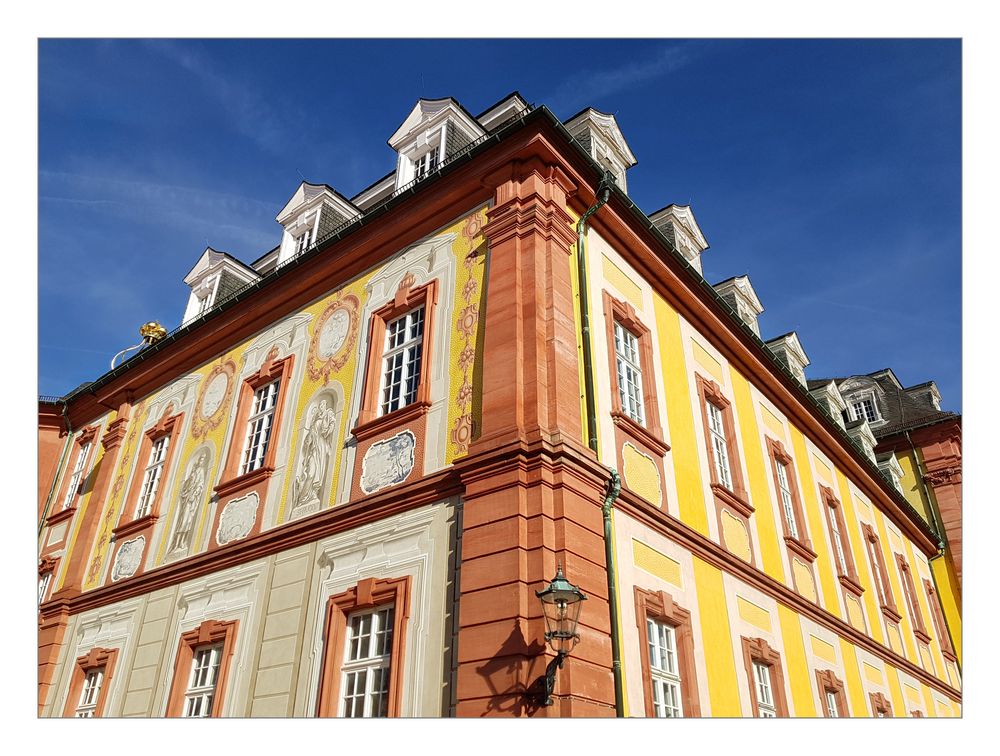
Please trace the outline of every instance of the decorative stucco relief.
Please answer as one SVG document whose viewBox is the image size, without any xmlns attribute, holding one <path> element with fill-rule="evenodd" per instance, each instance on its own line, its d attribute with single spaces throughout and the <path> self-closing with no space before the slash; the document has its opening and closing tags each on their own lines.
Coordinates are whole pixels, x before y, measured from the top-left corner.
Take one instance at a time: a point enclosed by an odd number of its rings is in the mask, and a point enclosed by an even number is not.
<svg viewBox="0 0 1000 756">
<path fill-rule="evenodd" d="M 303 442 L 290 495 L 292 516 L 318 510 L 322 503 L 324 486 L 328 478 L 328 471 L 331 465 L 334 440 L 338 423 L 337 414 L 331 401 L 326 398 L 322 398 L 308 410 L 302 429 Z"/>
<path fill-rule="evenodd" d="M 133 576 L 139 568 L 144 551 L 146 541 L 145 536 L 141 535 L 134 539 L 123 542 L 117 552 L 112 569 L 111 579 L 114 582 L 120 579 Z"/>
<path fill-rule="evenodd" d="M 202 449 L 191 464 L 187 475 L 181 485 L 178 502 L 178 508 L 172 537 L 167 552 L 172 555 L 188 552 L 196 516 L 205 500 L 211 454 L 209 449 Z"/>
<path fill-rule="evenodd" d="M 197 439 L 202 438 L 218 426 L 226 414 L 224 410 L 229 406 L 234 390 L 234 378 L 237 366 L 233 360 L 228 359 L 214 366 L 202 382 L 192 424 L 192 435 Z"/>
<path fill-rule="evenodd" d="M 309 345 L 308 360 L 308 374 L 312 380 L 328 382 L 331 373 L 341 370 L 351 355 L 353 347 L 357 341 L 360 303 L 358 297 L 352 294 L 341 297 L 338 291 L 338 299 L 331 303 L 319 316 Z"/>
<path fill-rule="evenodd" d="M 252 492 L 244 496 L 229 501 L 224 507 L 219 519 L 219 524 L 216 535 L 216 540 L 219 545 L 225 545 L 233 541 L 245 538 L 252 530 L 256 520 L 259 503 L 259 498 L 256 492 Z"/>
<path fill-rule="evenodd" d="M 369 494 L 406 480 L 414 466 L 415 435 L 408 430 L 374 444 L 367 451 L 362 461 L 362 474 L 360 484 L 362 491 Z"/>
</svg>

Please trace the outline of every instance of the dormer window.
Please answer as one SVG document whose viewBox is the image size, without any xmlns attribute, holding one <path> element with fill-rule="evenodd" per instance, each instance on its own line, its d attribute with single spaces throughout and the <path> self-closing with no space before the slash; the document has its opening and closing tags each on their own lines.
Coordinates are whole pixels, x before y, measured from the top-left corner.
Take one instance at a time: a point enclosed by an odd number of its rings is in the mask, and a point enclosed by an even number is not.
<svg viewBox="0 0 1000 756">
<path fill-rule="evenodd" d="M 306 251 L 312 243 L 312 229 L 308 228 L 295 239 L 295 254 L 297 255 Z"/>
<path fill-rule="evenodd" d="M 258 280 L 260 276 L 256 271 L 226 253 L 208 247 L 183 281 L 192 289 L 182 323 L 186 324 L 205 314 L 216 305 L 224 301 L 248 284 Z"/>
<path fill-rule="evenodd" d="M 878 406 L 874 399 L 874 395 L 869 393 L 865 395 L 857 396 L 851 399 L 850 404 L 854 420 L 866 420 L 870 424 L 878 422 L 881 418 L 878 411 Z"/>
<path fill-rule="evenodd" d="M 358 208 L 326 184 L 311 184 L 303 182 L 275 218 L 283 228 L 282 238 L 277 254 L 276 267 L 280 267 L 288 261 L 305 252 L 319 241 L 327 238 L 338 229 L 361 213 Z"/>
<path fill-rule="evenodd" d="M 413 166 L 414 180 L 420 180 L 430 173 L 436 170 L 439 164 L 440 148 L 435 146 L 419 157 L 413 160 Z"/>
</svg>

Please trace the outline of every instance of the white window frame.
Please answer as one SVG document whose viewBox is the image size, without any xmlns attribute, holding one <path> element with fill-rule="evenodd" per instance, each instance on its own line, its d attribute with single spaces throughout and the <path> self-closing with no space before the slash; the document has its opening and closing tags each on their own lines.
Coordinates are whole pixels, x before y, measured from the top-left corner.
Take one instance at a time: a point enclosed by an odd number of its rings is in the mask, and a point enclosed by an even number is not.
<svg viewBox="0 0 1000 756">
<path fill-rule="evenodd" d="M 418 181 L 437 170 L 441 163 L 441 144 L 435 144 L 415 158 L 411 159 L 411 167 L 413 174 L 413 180 Z"/>
<path fill-rule="evenodd" d="M 76 497 L 83 478 L 92 445 L 92 441 L 87 441 L 79 447 L 77 456 L 62 506 L 64 510 L 70 508 Z"/>
<path fill-rule="evenodd" d="M 652 686 L 654 715 L 658 717 L 677 718 L 684 717 L 682 691 L 676 640 L 676 627 L 647 616 L 647 636 L 650 672 Z"/>
<path fill-rule="evenodd" d="M 40 605 L 44 600 L 47 594 L 53 578 L 53 572 L 46 572 L 39 575 L 38 596 L 38 605 Z"/>
<path fill-rule="evenodd" d="M 308 227 L 305 231 L 294 238 L 294 247 L 293 256 L 296 256 L 305 252 L 310 246 L 314 240 L 312 237 L 314 231 L 313 227 Z"/>
<path fill-rule="evenodd" d="M 831 540 L 833 541 L 835 557 L 840 575 L 849 576 L 846 554 L 844 549 L 843 536 L 840 531 L 836 512 L 829 504 L 825 504 L 828 508 L 829 520 L 831 531 Z"/>
<path fill-rule="evenodd" d="M 785 519 L 790 535 L 797 540 L 799 536 L 798 528 L 790 486 L 788 475 L 788 466 L 780 461 L 775 460 L 779 490 L 779 495 L 781 499 Z"/>
<path fill-rule="evenodd" d="M 152 508 L 164 470 L 165 461 L 170 442 L 170 434 L 165 434 L 160 436 L 153 441 L 141 484 L 139 497 L 134 514 L 134 519 L 139 519 L 149 514 Z"/>
<path fill-rule="evenodd" d="M 202 718 L 211 717 L 221 668 L 224 643 L 220 643 L 198 646 L 193 650 L 188 686 L 185 692 L 182 716 L 188 718 Z"/>
<path fill-rule="evenodd" d="M 874 393 L 870 392 L 852 397 L 850 402 L 853 418 L 855 420 L 866 419 L 870 425 L 882 420 Z M 872 416 L 870 418 L 868 410 L 870 406 Z"/>
<path fill-rule="evenodd" d="M 353 613 L 347 617 L 347 629 L 341 674 L 340 713 L 341 717 L 382 717 L 387 715 L 389 705 L 391 666 L 392 645 L 395 641 L 394 632 L 395 605 L 389 604 Z M 380 690 L 375 690 L 377 677 Z"/>
<path fill-rule="evenodd" d="M 105 667 L 99 667 L 86 671 L 77 708 L 75 712 L 75 718 L 94 718 L 101 689 L 104 683 Z"/>
<path fill-rule="evenodd" d="M 777 718 L 773 689 L 773 677 L 770 665 L 755 660 L 751 663 L 754 676 L 754 688 L 759 718 Z"/>
<path fill-rule="evenodd" d="M 416 401 L 423 368 L 423 353 L 424 331 L 426 327 L 426 308 L 423 304 L 386 323 L 381 368 L 378 415 L 381 416 L 402 408 Z"/>
<path fill-rule="evenodd" d="M 881 606 L 889 606 L 888 597 L 890 594 L 888 592 L 889 588 L 884 582 L 885 576 L 880 568 L 877 551 L 878 546 L 876 542 L 867 537 L 865 537 L 869 559 L 871 563 L 871 568 L 874 575 L 874 579 Z"/>
<path fill-rule="evenodd" d="M 639 338 L 615 319 L 613 323 L 615 356 L 619 397 L 623 412 L 641 426 L 645 426 L 644 403 Z"/>
<path fill-rule="evenodd" d="M 839 709 L 837 703 L 837 697 L 835 691 L 828 689 L 824 689 L 824 697 L 828 718 L 840 718 Z"/>
<path fill-rule="evenodd" d="M 706 398 L 706 411 L 715 467 L 719 483 L 729 490 L 733 491 L 733 484 L 723 410 Z"/>
<path fill-rule="evenodd" d="M 239 475 L 246 474 L 262 467 L 269 447 L 280 388 L 281 379 L 279 378 L 255 389 L 252 401 L 250 418 L 248 418 L 244 441 Z"/>
</svg>

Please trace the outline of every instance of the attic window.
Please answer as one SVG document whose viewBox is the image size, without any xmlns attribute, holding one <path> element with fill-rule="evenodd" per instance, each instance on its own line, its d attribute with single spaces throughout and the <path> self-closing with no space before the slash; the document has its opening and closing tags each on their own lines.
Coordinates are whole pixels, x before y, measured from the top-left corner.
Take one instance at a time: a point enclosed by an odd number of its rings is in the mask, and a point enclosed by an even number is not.
<svg viewBox="0 0 1000 756">
<path fill-rule="evenodd" d="M 439 146 L 434 146 L 422 155 L 413 160 L 414 180 L 420 180 L 430 173 L 436 170 L 439 164 L 439 160 L 440 150 Z"/>
<path fill-rule="evenodd" d="M 870 394 L 860 395 L 851 399 L 850 404 L 854 420 L 866 419 L 870 424 L 880 421 L 881 419 L 878 411 L 878 407 L 873 394 L 869 393 Z"/>
<path fill-rule="evenodd" d="M 306 231 L 295 239 L 295 254 L 297 255 L 306 251 L 312 243 L 312 229 L 308 228 Z"/>
</svg>

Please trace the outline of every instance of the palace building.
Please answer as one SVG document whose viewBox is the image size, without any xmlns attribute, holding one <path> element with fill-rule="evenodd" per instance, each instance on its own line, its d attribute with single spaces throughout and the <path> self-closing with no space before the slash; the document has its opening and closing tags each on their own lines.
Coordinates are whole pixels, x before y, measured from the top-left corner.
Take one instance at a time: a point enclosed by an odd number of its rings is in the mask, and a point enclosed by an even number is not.
<svg viewBox="0 0 1000 756">
<path fill-rule="evenodd" d="M 905 389 L 891 372 L 814 381 L 799 334 L 762 335 L 756 319 L 764 309 L 746 275 L 709 285 L 700 258 L 709 246 L 690 206 L 671 204 L 647 215 L 628 196 L 628 173 L 637 162 L 613 116 L 589 108 L 564 122 L 514 93 L 475 116 L 453 99 L 420 100 L 387 142 L 397 156 L 394 170 L 350 199 L 326 184 L 302 183 L 277 215 L 281 240 L 250 264 L 208 247 L 184 279 L 192 291 L 172 333 L 144 330 L 145 346 L 95 381 L 39 403 L 38 708 L 44 717 L 460 716 L 949 717 L 961 714 L 961 417 L 943 411 L 933 382 Z"/>
</svg>

